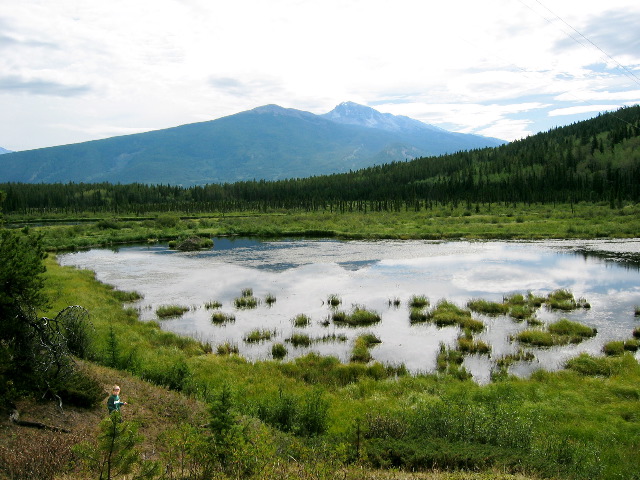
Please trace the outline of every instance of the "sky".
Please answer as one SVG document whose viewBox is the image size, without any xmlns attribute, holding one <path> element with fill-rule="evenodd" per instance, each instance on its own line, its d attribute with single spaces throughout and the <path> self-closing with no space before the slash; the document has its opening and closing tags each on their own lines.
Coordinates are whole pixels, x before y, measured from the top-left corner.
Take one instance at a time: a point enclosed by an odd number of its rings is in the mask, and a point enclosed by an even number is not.
<svg viewBox="0 0 640 480">
<path fill-rule="evenodd" d="M 211 120 L 270 104 L 322 114 L 346 100 L 369 106 L 381 112 L 409 117 L 453 131 L 496 137 L 509 141 L 596 116 L 600 112 L 640 103 L 640 2 L 633 0 L 444 0 L 193 0 L 0 0 L 0 147 L 16 151 L 87 141 Z"/>
</svg>

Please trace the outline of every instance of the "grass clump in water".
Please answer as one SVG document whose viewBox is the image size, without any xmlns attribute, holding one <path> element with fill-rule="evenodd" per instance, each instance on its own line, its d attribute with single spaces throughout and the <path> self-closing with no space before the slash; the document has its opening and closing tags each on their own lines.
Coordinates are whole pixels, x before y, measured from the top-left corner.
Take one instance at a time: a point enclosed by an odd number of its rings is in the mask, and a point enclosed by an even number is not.
<svg viewBox="0 0 640 480">
<path fill-rule="evenodd" d="M 342 301 L 340 297 L 336 294 L 330 294 L 328 298 L 327 303 L 332 307 L 336 307 L 340 305 Z"/>
<path fill-rule="evenodd" d="M 468 336 L 462 336 L 458 338 L 458 350 L 463 353 L 472 354 L 489 354 L 491 351 L 491 347 L 483 341 L 477 341 L 467 337 Z"/>
<path fill-rule="evenodd" d="M 563 318 L 554 323 L 550 324 L 548 327 L 549 332 L 555 335 L 562 336 L 569 336 L 570 338 L 569 343 L 579 343 L 582 339 L 592 337 L 596 335 L 597 329 L 589 327 L 578 322 L 574 322 Z"/>
<path fill-rule="evenodd" d="M 309 326 L 311 322 L 311 318 L 308 316 L 304 314 L 300 314 L 295 316 L 292 320 L 293 325 L 296 327 L 301 328 Z"/>
<path fill-rule="evenodd" d="M 236 319 L 234 315 L 232 314 L 221 312 L 214 312 L 211 316 L 211 322 L 215 324 L 222 324 L 235 322 Z"/>
<path fill-rule="evenodd" d="M 222 307 L 222 303 L 218 301 L 209 301 L 211 302 L 206 302 L 204 306 L 206 310 L 213 309 L 218 309 Z"/>
<path fill-rule="evenodd" d="M 236 308 L 241 309 L 251 309 L 256 308 L 259 302 L 257 298 L 251 295 L 247 296 L 243 295 L 234 299 L 234 304 Z"/>
<path fill-rule="evenodd" d="M 286 356 L 288 352 L 285 346 L 281 343 L 276 343 L 272 345 L 271 353 L 273 358 L 277 360 L 281 360 L 282 359 Z"/>
<path fill-rule="evenodd" d="M 288 338 L 284 341 L 291 343 L 295 347 L 308 347 L 312 344 L 312 340 L 310 336 L 306 334 L 294 333 Z"/>
<path fill-rule="evenodd" d="M 224 355 L 239 354 L 239 350 L 238 346 L 234 344 L 229 342 L 225 342 L 217 346 L 216 351 L 217 354 L 222 356 Z"/>
<path fill-rule="evenodd" d="M 505 315 L 509 312 L 510 306 L 506 303 L 502 303 L 484 300 L 485 299 L 473 299 L 467 302 L 467 307 L 472 311 L 477 313 L 481 313 L 486 315 L 493 316 Z"/>
<path fill-rule="evenodd" d="M 381 318 L 379 314 L 376 312 L 368 310 L 363 307 L 355 305 L 350 315 L 343 311 L 338 311 L 333 314 L 332 318 L 335 323 L 344 323 L 350 326 L 365 326 L 380 322 Z"/>
<path fill-rule="evenodd" d="M 264 341 L 270 340 L 277 332 L 274 330 L 255 329 L 247 334 L 244 338 L 245 343 L 258 343 Z"/>
<path fill-rule="evenodd" d="M 576 301 L 573 295 L 569 290 L 563 289 L 559 289 L 550 293 L 545 301 L 545 304 L 549 310 L 554 310 L 571 311 L 580 308 L 588 309 L 591 305 L 583 298 L 581 298 Z"/>
<path fill-rule="evenodd" d="M 162 319 L 180 317 L 190 309 L 188 307 L 177 305 L 161 305 L 156 309 L 156 313 L 157 317 Z"/>
<path fill-rule="evenodd" d="M 431 304 L 429 300 L 426 296 L 422 295 L 415 295 L 410 298 L 409 302 L 409 306 L 412 308 L 422 308 L 427 307 Z"/>
<path fill-rule="evenodd" d="M 468 329 L 474 332 L 478 332 L 484 330 L 484 324 L 480 321 L 472 318 L 470 310 L 463 309 L 452 303 L 446 300 L 440 300 L 436 306 L 428 315 L 428 320 L 433 322 L 440 327 L 458 325 L 464 329 Z"/>
<path fill-rule="evenodd" d="M 531 329 L 520 332 L 513 338 L 522 343 L 537 346 L 542 346 L 565 345 L 571 343 L 579 343 L 585 339 L 596 335 L 597 330 L 579 323 L 570 321 L 567 319 L 561 319 L 549 325 L 546 330 L 536 329 Z"/>
<path fill-rule="evenodd" d="M 410 324 L 411 323 L 420 323 L 425 322 L 429 319 L 428 314 L 423 311 L 423 309 L 419 308 L 411 308 L 409 315 Z"/>
<path fill-rule="evenodd" d="M 356 338 L 350 358 L 350 362 L 361 363 L 368 363 L 373 358 L 369 350 L 374 345 L 381 343 L 381 340 L 372 333 L 368 333 L 360 335 Z"/>
<path fill-rule="evenodd" d="M 143 298 L 142 294 L 136 291 L 126 291 L 114 289 L 112 293 L 116 299 L 122 302 L 127 303 L 137 301 Z"/>
<path fill-rule="evenodd" d="M 276 301 L 276 296 L 270 293 L 267 293 L 265 297 L 265 303 L 270 306 L 274 304 Z"/>
</svg>

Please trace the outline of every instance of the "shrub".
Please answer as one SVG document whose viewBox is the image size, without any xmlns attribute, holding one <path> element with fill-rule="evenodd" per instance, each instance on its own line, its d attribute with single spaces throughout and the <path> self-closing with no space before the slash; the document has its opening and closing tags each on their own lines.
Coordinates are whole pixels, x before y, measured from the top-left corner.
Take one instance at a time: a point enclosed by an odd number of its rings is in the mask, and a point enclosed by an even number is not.
<svg viewBox="0 0 640 480">
<path fill-rule="evenodd" d="M 156 310 L 156 315 L 160 318 L 172 318 L 181 316 L 190 309 L 184 306 L 176 305 L 160 305 Z"/>
</svg>

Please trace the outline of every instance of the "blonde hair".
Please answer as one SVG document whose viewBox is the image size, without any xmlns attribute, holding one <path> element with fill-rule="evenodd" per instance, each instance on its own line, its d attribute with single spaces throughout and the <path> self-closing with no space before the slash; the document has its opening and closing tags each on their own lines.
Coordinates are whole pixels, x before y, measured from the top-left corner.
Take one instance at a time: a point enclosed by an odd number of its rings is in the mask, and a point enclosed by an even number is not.
<svg viewBox="0 0 640 480">
<path fill-rule="evenodd" d="M 120 391 L 120 387 L 118 385 L 114 385 L 112 390 L 113 392 L 118 391 Z"/>
</svg>

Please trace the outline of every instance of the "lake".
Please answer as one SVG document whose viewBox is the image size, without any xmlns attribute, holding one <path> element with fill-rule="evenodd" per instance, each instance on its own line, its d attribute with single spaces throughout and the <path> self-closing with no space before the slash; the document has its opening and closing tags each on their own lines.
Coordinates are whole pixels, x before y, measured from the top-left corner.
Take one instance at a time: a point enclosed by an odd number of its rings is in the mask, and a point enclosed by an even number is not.
<svg viewBox="0 0 640 480">
<path fill-rule="evenodd" d="M 535 353 L 535 360 L 513 364 L 509 372 L 525 377 L 537 369 L 561 369 L 566 360 L 583 352 L 599 355 L 607 341 L 629 339 L 639 323 L 633 308 L 640 304 L 640 270 L 636 261 L 640 252 L 640 239 L 620 240 L 514 242 L 482 241 L 350 241 L 307 239 L 262 240 L 243 238 L 214 238 L 214 247 L 202 252 L 178 252 L 160 244 L 84 251 L 58 255 L 59 264 L 93 270 L 99 280 L 122 290 L 136 290 L 145 297 L 132 305 L 140 310 L 142 320 L 156 320 L 155 309 L 161 305 L 175 304 L 191 307 L 182 317 L 161 321 L 162 328 L 207 342 L 214 347 L 226 341 L 236 345 L 244 358 L 255 360 L 271 358 L 271 345 L 277 341 L 287 345 L 289 359 L 314 351 L 348 361 L 354 338 L 366 331 L 373 333 L 383 342 L 370 349 L 375 360 L 392 365 L 404 364 L 412 372 L 433 372 L 440 343 L 454 347 L 461 330 L 457 327 L 438 327 L 430 323 L 410 324 L 408 300 L 416 294 L 428 297 L 433 307 L 442 298 L 464 307 L 469 300 L 477 298 L 500 302 L 506 294 L 531 292 L 544 296 L 557 289 L 567 289 L 590 302 L 591 308 L 565 312 L 538 309 L 537 318 L 545 324 L 564 317 L 597 328 L 598 335 L 579 344 L 546 348 L 525 348 Z M 474 313 L 474 317 L 483 321 L 486 329 L 473 337 L 492 346 L 492 354 L 465 356 L 464 366 L 479 383 L 486 383 L 496 359 L 521 348 L 510 336 L 528 327 L 526 322 L 518 322 L 506 316 L 491 317 Z M 377 312 L 382 321 L 372 326 L 354 328 L 326 322 L 333 310 L 326 302 L 331 294 L 341 298 L 340 310 L 350 311 L 355 304 Z M 296 331 L 314 338 L 346 336 L 346 341 L 319 341 L 304 349 L 284 342 Z M 217 326 L 211 322 L 212 309 L 205 308 L 206 302 L 221 302 L 220 311 L 234 315 L 236 321 Z M 244 289 L 251 289 L 260 302 L 256 309 L 238 309 L 233 305 Z M 243 337 L 256 328 L 275 331 L 272 340 L 248 344 Z M 310 326 L 295 328 L 291 319 L 302 313 L 311 318 Z M 270 305 L 264 301 L 269 293 L 277 299 Z M 392 304 L 395 299 L 401 300 L 399 307 Z"/>
</svg>

